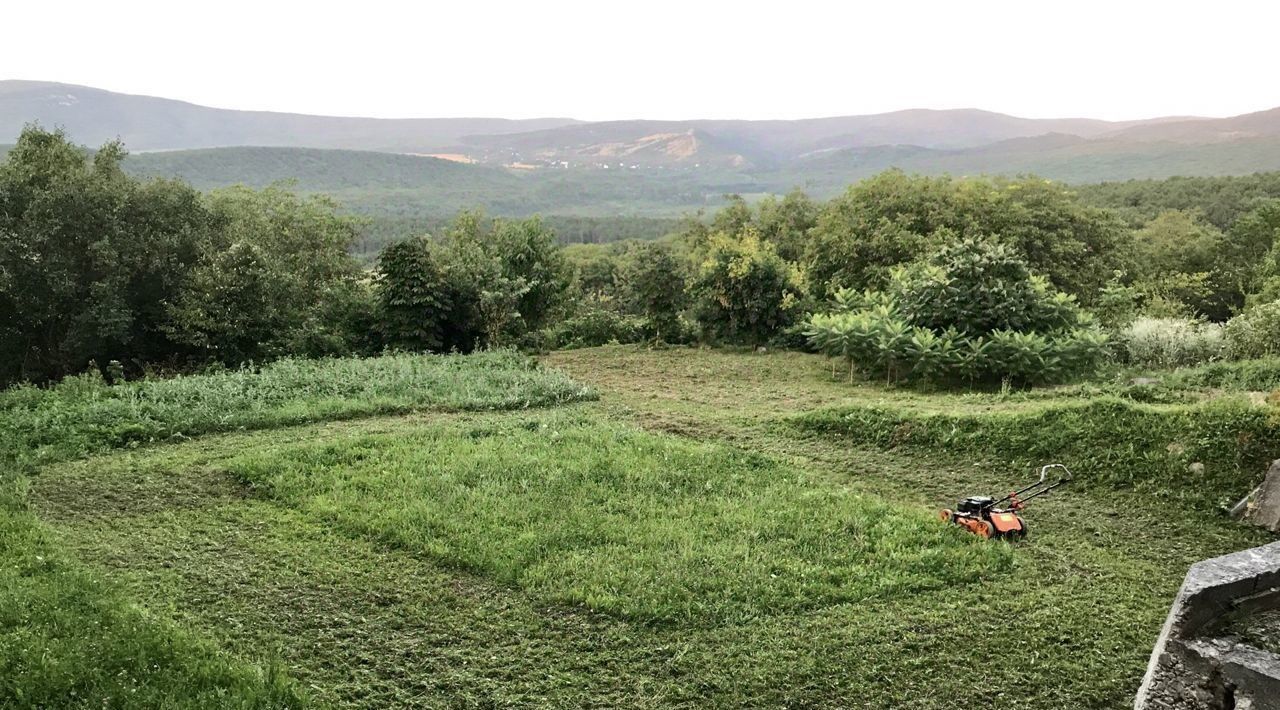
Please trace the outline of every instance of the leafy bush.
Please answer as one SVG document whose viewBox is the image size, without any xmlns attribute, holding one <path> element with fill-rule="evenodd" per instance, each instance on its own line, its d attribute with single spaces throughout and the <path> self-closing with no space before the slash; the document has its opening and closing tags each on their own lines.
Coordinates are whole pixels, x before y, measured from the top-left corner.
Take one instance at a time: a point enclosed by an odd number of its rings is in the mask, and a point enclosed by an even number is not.
<svg viewBox="0 0 1280 710">
<path fill-rule="evenodd" d="M 1146 367 L 1171 368 L 1203 364 L 1224 357 L 1226 350 L 1226 341 L 1223 336 L 1223 329 L 1221 325 L 1182 318 L 1139 318 L 1121 332 L 1119 342 L 1128 362 Z"/>
<path fill-rule="evenodd" d="M 1237 359 L 1258 358 L 1273 355 L 1280 355 L 1280 300 L 1252 307 L 1225 323 L 1224 332 L 1230 357 Z"/>
<path fill-rule="evenodd" d="M 711 236 L 706 257 L 703 261 L 692 289 L 696 297 L 696 317 L 705 335 L 712 340 L 753 345 L 762 344 L 791 324 L 803 296 L 802 280 L 797 270 L 778 255 L 774 246 L 749 229 L 735 237 L 720 232 Z"/>
<path fill-rule="evenodd" d="M 1031 177 L 1016 180 L 911 176 L 892 169 L 853 185 L 819 209 L 813 228 L 807 232 L 805 258 L 816 294 L 824 298 L 842 287 L 883 289 L 892 267 L 914 261 L 948 240 L 989 236 L 1006 245 L 1034 271 L 1047 277 L 1055 288 L 1089 300 L 1116 269 L 1122 266 L 1130 235 L 1112 213 L 1081 205 L 1066 186 Z"/>
<path fill-rule="evenodd" d="M 652 330 L 654 339 L 662 341 L 679 342 L 681 333 L 680 314 L 686 303 L 686 282 L 683 265 L 666 244 L 646 243 L 632 249 L 618 276 L 626 304 L 630 311 L 643 317 L 645 322 Z"/>
<path fill-rule="evenodd" d="M 888 381 L 1009 380 L 1025 383 L 1055 381 L 1090 371 L 1106 351 L 1107 340 L 1070 296 L 1051 292 L 1045 280 L 1034 277 L 1005 246 L 977 240 L 966 240 L 942 247 L 930 260 L 893 273 L 888 291 L 856 293 L 846 290 L 835 293 L 831 312 L 810 317 L 807 332 L 814 349 L 847 362 L 850 380 L 856 368 L 884 376 Z"/>
<path fill-rule="evenodd" d="M 613 343 L 636 343 L 646 339 L 646 320 L 640 317 L 622 314 L 595 304 L 582 306 L 576 314 L 565 319 L 544 330 L 541 345 L 547 349 L 569 349 L 598 346 Z"/>
<path fill-rule="evenodd" d="M 546 326 L 560 313 L 569 289 L 569 265 L 554 244 L 554 236 L 537 217 L 524 220 L 487 220 L 477 213 L 463 213 L 455 219 L 443 241 L 420 236 L 389 245 L 379 259 L 377 278 L 380 329 L 389 347 L 417 350 L 468 352 L 479 347 L 505 345 Z"/>
</svg>

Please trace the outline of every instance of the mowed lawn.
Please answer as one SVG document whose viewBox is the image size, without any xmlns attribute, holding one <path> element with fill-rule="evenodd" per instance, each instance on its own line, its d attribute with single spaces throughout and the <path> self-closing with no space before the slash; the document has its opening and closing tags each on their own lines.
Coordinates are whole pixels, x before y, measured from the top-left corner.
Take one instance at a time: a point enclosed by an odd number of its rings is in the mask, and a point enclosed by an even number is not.
<svg viewBox="0 0 1280 710">
<path fill-rule="evenodd" d="M 616 348 L 555 353 L 543 361 L 589 387 L 554 384 L 574 396 L 542 398 L 531 411 L 507 389 L 501 407 L 400 405 L 412 413 L 356 419 L 351 407 L 330 405 L 348 421 L 276 424 L 46 464 L 25 485 L 21 500 L 39 519 L 30 528 L 99 594 L 185 649 L 139 700 L 78 685 L 87 706 L 152 707 L 191 664 L 209 668 L 202 695 L 176 699 L 172 706 L 505 707 L 955 707 L 956 699 L 975 696 L 1013 708 L 1120 707 L 1129 703 L 1172 595 L 1191 561 L 1265 541 L 1265 536 L 1165 499 L 1092 487 L 1058 493 L 1031 511 L 1033 538 L 1017 546 L 982 543 L 936 522 L 931 510 L 964 495 L 1006 489 L 1030 473 L 979 456 L 813 435 L 784 423 L 811 409 L 900 402 L 909 411 L 1001 411 L 1028 406 L 1024 397 L 903 393 L 831 379 L 826 361 L 808 355 Z"/>
</svg>

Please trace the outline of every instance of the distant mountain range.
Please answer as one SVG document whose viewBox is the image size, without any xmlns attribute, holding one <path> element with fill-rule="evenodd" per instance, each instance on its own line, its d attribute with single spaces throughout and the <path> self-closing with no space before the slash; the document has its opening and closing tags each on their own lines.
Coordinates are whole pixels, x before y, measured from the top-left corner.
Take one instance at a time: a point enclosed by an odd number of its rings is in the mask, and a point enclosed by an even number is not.
<svg viewBox="0 0 1280 710">
<path fill-rule="evenodd" d="M 330 192 L 363 213 L 439 211 L 480 206 L 502 214 L 541 210 L 567 214 L 669 214 L 717 203 L 723 194 L 779 192 L 799 186 L 819 195 L 829 194 L 853 181 L 891 167 L 928 174 L 1034 174 L 1075 183 L 1185 175 L 1227 175 L 1280 169 L 1280 108 L 1228 118 L 1166 117 L 1120 123 L 1084 118 L 1028 119 L 980 110 L 908 110 L 882 114 L 783 121 L 714 120 L 585 122 L 567 118 L 512 120 L 491 118 L 391 119 L 332 117 L 209 108 L 167 99 L 119 94 L 86 87 L 34 81 L 0 81 L 0 143 L 11 142 L 28 122 L 65 128 L 74 140 L 92 147 L 119 137 L 133 153 L 129 168 L 144 175 L 179 176 L 203 187 L 296 178 L 301 189 Z"/>
<path fill-rule="evenodd" d="M 429 152 L 458 144 L 461 137 L 474 134 L 496 134 L 532 131 L 577 123 L 571 119 L 556 118 L 521 120 L 486 118 L 396 119 L 352 118 L 210 108 L 176 100 L 116 93 L 88 87 L 48 82 L 0 80 L 0 143 L 12 141 L 24 124 L 36 120 L 46 127 L 63 126 L 77 141 L 93 146 L 118 138 L 134 151 L 170 150 L 238 146 L 268 146 L 348 149 L 393 152 Z"/>
</svg>

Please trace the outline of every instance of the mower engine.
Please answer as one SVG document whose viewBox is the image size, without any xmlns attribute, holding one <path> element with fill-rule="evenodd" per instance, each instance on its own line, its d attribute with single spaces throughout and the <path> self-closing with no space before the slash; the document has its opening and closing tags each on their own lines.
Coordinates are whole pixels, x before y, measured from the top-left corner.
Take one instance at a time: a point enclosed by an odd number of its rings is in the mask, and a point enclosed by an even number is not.
<svg viewBox="0 0 1280 710">
<path fill-rule="evenodd" d="M 939 516 L 942 520 L 952 522 L 982 537 L 1011 540 L 1024 538 L 1027 533 L 1027 524 L 1020 514 L 1028 500 L 1046 494 L 1070 481 L 1072 477 L 1070 472 L 1063 464 L 1049 464 L 1040 468 L 1037 481 L 998 500 L 990 496 L 971 496 L 960 501 L 955 510 L 945 509 L 940 511 Z M 1061 469 L 1062 474 L 1056 481 L 1049 481 L 1049 471 Z"/>
</svg>

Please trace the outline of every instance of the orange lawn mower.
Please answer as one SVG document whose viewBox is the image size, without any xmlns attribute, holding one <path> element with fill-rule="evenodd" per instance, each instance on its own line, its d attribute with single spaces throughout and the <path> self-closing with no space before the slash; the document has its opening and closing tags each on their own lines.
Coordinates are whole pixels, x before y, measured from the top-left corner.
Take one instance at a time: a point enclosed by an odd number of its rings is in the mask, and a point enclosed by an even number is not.
<svg viewBox="0 0 1280 710">
<path fill-rule="evenodd" d="M 1067 467 L 1061 464 L 1048 464 L 1039 468 L 1039 480 L 998 500 L 988 496 L 971 496 L 959 502 L 956 510 L 944 509 L 939 512 L 940 519 L 954 523 L 984 538 L 1013 540 L 1024 538 L 1027 534 L 1027 524 L 1020 514 L 1028 501 L 1051 491 L 1071 481 L 1073 477 Z M 1051 471 L 1060 471 L 1061 475 L 1054 482 L 1049 476 Z"/>
</svg>

